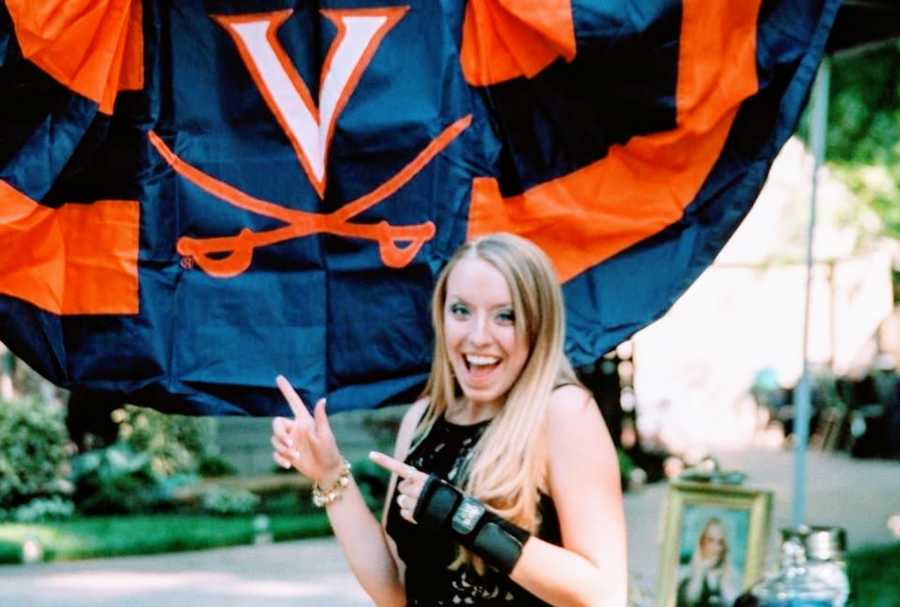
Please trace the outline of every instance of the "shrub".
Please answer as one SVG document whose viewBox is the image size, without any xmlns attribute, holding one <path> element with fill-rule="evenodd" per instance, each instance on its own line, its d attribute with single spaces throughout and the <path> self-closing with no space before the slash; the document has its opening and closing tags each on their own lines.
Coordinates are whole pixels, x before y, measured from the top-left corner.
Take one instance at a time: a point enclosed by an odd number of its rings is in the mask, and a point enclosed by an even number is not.
<svg viewBox="0 0 900 607">
<path fill-rule="evenodd" d="M 76 456 L 72 461 L 72 479 L 76 486 L 75 499 L 80 510 L 87 514 L 116 513 L 132 513 L 145 511 L 151 509 L 161 501 L 157 487 L 161 476 L 152 468 L 150 454 L 137 452 L 128 444 L 119 442 L 105 448 L 91 451 Z"/>
<path fill-rule="evenodd" d="M 260 498 L 251 492 L 246 490 L 214 486 L 204 492 L 202 496 L 202 506 L 205 511 L 211 514 L 224 515 L 244 515 L 253 512 L 260 502 Z"/>
<path fill-rule="evenodd" d="M 43 402 L 35 398 L 24 398 L 11 403 L 0 402 L 0 508 L 14 508 L 27 502 L 36 497 L 58 494 L 65 491 L 66 464 L 69 453 L 69 442 L 64 420 L 64 413 L 61 407 Z"/>
<path fill-rule="evenodd" d="M 236 475 L 238 471 L 236 467 L 224 458 L 218 455 L 210 455 L 208 454 L 201 457 L 197 464 L 197 474 L 204 478 L 213 477 L 218 477 Z"/>
<path fill-rule="evenodd" d="M 118 438 L 114 443 L 104 448 L 86 452 L 74 458 L 72 479 L 77 485 L 75 496 L 79 510 L 87 514 L 144 513 L 170 509 L 175 506 L 173 495 L 177 488 L 196 481 L 198 472 L 202 470 L 222 471 L 226 469 L 224 464 L 214 461 L 214 425 L 210 419 L 165 414 L 151 409 L 127 405 L 114 411 L 111 418 L 118 424 Z"/>
<path fill-rule="evenodd" d="M 14 510 L 9 517 L 12 521 L 20 523 L 30 523 L 69 519 L 73 516 L 75 508 L 73 502 L 60 496 L 54 496 L 47 498 L 36 498 Z"/>
<path fill-rule="evenodd" d="M 119 441 L 129 445 L 133 450 L 147 454 L 154 472 L 163 477 L 178 473 L 197 473 L 199 462 L 205 458 L 213 455 L 212 450 L 215 444 L 214 436 L 214 423 L 212 419 L 165 414 L 151 409 L 128 405 L 114 412 L 113 418 L 119 425 Z"/>
</svg>

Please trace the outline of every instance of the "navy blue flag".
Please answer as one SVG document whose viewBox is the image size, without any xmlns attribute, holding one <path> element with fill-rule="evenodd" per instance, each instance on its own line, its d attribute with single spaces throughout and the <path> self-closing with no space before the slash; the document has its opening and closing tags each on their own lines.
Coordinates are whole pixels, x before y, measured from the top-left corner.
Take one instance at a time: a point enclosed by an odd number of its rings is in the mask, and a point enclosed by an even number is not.
<svg viewBox="0 0 900 607">
<path fill-rule="evenodd" d="M 327 394 L 331 412 L 413 400 L 429 370 L 432 337 L 428 303 L 435 276 L 456 247 L 468 237 L 498 231 L 511 231 L 537 242 L 550 256 L 564 285 L 568 317 L 568 353 L 575 365 L 592 361 L 663 313 L 709 264 L 750 208 L 781 145 L 793 131 L 821 57 L 839 0 L 583 0 L 434 2 L 247 0 L 5 0 L 0 21 L 0 340 L 45 377 L 65 388 L 87 389 L 174 413 L 267 415 L 288 413 L 273 378 L 284 373 L 308 402 Z"/>
</svg>

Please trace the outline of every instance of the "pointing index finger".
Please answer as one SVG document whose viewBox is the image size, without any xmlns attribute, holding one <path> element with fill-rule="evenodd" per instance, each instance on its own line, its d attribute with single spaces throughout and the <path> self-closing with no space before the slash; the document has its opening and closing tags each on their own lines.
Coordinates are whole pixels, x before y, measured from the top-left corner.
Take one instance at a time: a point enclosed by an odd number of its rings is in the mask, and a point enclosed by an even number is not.
<svg viewBox="0 0 900 607">
<path fill-rule="evenodd" d="M 310 420 L 311 417 L 301 398 L 291 385 L 289 381 L 282 375 L 276 376 L 276 384 L 293 412 L 296 420 Z"/>
<path fill-rule="evenodd" d="M 376 464 L 389 471 L 396 474 L 401 478 L 406 479 L 413 475 L 417 471 L 414 467 L 399 461 L 382 453 L 374 451 L 369 453 L 369 459 Z"/>
</svg>

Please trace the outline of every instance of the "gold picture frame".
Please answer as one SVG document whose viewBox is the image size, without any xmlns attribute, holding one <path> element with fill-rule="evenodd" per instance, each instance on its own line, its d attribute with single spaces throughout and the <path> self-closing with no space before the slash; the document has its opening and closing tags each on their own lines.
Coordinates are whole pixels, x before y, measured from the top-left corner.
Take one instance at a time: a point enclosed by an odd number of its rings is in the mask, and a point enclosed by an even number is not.
<svg viewBox="0 0 900 607">
<path fill-rule="evenodd" d="M 678 481 L 671 483 L 668 491 L 663 526 L 663 544 L 657 607 L 693 607 L 710 604 L 732 605 L 736 597 L 760 578 L 768 540 L 772 513 L 772 491 L 722 484 Z"/>
</svg>

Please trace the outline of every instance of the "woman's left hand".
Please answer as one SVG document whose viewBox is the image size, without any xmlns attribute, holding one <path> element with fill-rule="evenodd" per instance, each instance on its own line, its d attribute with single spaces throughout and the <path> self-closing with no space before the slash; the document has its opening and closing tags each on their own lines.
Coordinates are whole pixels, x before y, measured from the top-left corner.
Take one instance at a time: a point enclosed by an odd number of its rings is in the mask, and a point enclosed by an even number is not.
<svg viewBox="0 0 900 607">
<path fill-rule="evenodd" d="M 368 455 L 371 461 L 399 477 L 395 493 L 401 516 L 408 521 L 415 524 L 413 516 L 420 495 L 428 478 L 427 474 L 410 465 L 378 452 L 373 451 Z"/>
</svg>

